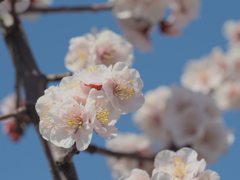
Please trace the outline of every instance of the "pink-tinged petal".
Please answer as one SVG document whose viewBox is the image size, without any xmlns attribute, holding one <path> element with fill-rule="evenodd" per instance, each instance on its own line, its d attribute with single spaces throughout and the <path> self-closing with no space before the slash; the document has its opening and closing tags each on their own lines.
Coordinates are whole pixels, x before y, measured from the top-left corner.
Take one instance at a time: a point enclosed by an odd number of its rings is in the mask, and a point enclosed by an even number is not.
<svg viewBox="0 0 240 180">
<path fill-rule="evenodd" d="M 39 126 L 39 131 L 42 136 L 45 140 L 50 140 L 51 132 L 53 125 L 52 127 L 52 123 L 49 119 L 46 123 L 46 121 L 40 121 Z"/>
<path fill-rule="evenodd" d="M 220 180 L 220 178 L 219 174 L 214 171 L 208 170 L 206 170 L 200 174 L 198 179 L 196 180 Z"/>
<path fill-rule="evenodd" d="M 92 137 L 92 128 L 88 129 L 90 130 L 84 130 L 84 129 L 79 131 L 78 135 L 78 139 L 76 141 L 76 146 L 79 151 L 84 151 L 89 145 L 91 141 Z"/>
<path fill-rule="evenodd" d="M 181 158 L 181 159 L 184 163 L 188 163 L 192 162 L 197 161 L 197 157 L 198 155 L 196 151 L 190 148 L 183 148 L 181 149 L 176 152 L 176 156 L 180 158 Z"/>
<path fill-rule="evenodd" d="M 175 158 L 175 152 L 168 150 L 164 150 L 160 152 L 159 152 L 155 158 L 154 164 L 155 168 L 163 167 L 164 166 L 168 164 L 171 164 L 173 159 Z"/>
<path fill-rule="evenodd" d="M 74 140 L 73 138 L 67 131 L 66 132 L 64 128 L 60 128 L 54 127 L 51 131 L 50 140 L 54 145 L 65 148 L 69 148 L 72 147 L 75 142 L 75 138 Z"/>
<path fill-rule="evenodd" d="M 150 180 L 150 178 L 147 172 L 140 169 L 134 169 L 130 172 L 132 173 L 128 176 L 121 177 L 119 180 Z"/>
<path fill-rule="evenodd" d="M 151 180 L 172 180 L 172 178 L 169 174 L 162 172 L 157 172 L 159 173 L 155 173 L 152 177 Z"/>
<path fill-rule="evenodd" d="M 118 129 L 114 126 L 107 126 L 105 125 L 98 128 L 96 128 L 96 125 L 94 129 L 96 132 L 98 134 L 102 137 L 106 139 L 111 139 L 117 137 L 118 133 Z"/>
<path fill-rule="evenodd" d="M 129 68 L 126 63 L 121 62 L 117 62 L 113 67 L 112 71 L 114 72 L 115 71 L 124 71 L 128 69 Z"/>
</svg>

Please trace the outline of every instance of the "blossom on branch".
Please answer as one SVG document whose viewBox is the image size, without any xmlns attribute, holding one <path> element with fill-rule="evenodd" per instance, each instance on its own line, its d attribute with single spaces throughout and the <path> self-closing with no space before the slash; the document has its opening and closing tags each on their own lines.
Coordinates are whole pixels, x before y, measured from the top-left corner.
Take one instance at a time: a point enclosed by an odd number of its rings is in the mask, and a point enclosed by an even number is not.
<svg viewBox="0 0 240 180">
<path fill-rule="evenodd" d="M 198 17 L 200 4 L 199 0 L 109 0 L 113 7 L 113 12 L 119 23 L 127 39 L 137 47 L 143 51 L 147 51 L 151 49 L 151 41 L 149 36 L 155 25 L 155 24 L 159 24 L 162 32 L 167 35 L 179 35 L 184 27 L 189 24 L 189 22 Z M 166 17 L 165 12 L 169 7 L 170 11 L 170 15 Z"/>
<path fill-rule="evenodd" d="M 160 143 L 162 148 L 169 148 L 178 149 L 187 146 L 193 147 L 207 162 L 211 163 L 216 161 L 219 155 L 226 153 L 229 147 L 233 143 L 234 139 L 233 133 L 226 128 L 221 117 L 221 113 L 212 96 L 198 92 L 194 92 L 185 88 L 174 86 L 170 88 L 160 87 L 153 91 L 148 92 L 145 97 L 146 101 L 142 108 L 134 115 L 134 121 L 143 131 L 147 135 L 153 139 L 155 143 Z M 218 147 L 218 150 L 214 151 L 208 151 L 214 146 Z"/>
<path fill-rule="evenodd" d="M 153 174 L 152 174 L 155 179 L 157 180 L 159 179 L 155 177 L 160 176 L 159 180 L 163 180 L 167 179 L 174 180 L 172 179 L 193 180 L 202 180 L 200 179 L 204 177 L 204 179 L 213 180 L 220 180 L 220 178 L 218 174 L 214 172 L 209 170 L 205 170 L 206 166 L 206 163 L 204 159 L 198 161 L 197 156 L 198 156 L 197 152 L 190 148 L 183 148 L 175 152 L 168 150 L 166 150 L 159 152 L 155 158 L 155 162 L 154 163 L 155 169 L 153 170 Z"/>
<path fill-rule="evenodd" d="M 130 69 L 125 63 L 119 62 L 112 66 L 98 65 L 84 69 L 80 69 L 73 74 L 73 76 L 69 76 L 62 79 L 59 86 L 52 86 L 45 90 L 45 94 L 39 98 L 36 104 L 36 110 L 40 118 L 40 132 L 45 139 L 60 147 L 69 148 L 75 143 L 78 150 L 81 151 L 85 150 L 88 146 L 91 140 L 93 131 L 95 132 L 104 138 L 109 139 L 117 137 L 118 129 L 114 126 L 120 117 L 120 114 L 124 114 L 138 110 L 144 102 L 144 98 L 141 91 L 143 85 L 138 72 L 134 69 Z"/>
<path fill-rule="evenodd" d="M 151 156 L 154 154 L 152 142 L 147 137 L 143 135 L 139 135 L 131 133 L 127 133 L 125 134 L 120 134 L 114 139 L 107 141 L 106 146 L 109 149 L 113 151 L 125 153 L 136 153 L 143 156 Z M 152 174 L 151 173 L 153 169 L 153 163 L 149 161 L 141 161 L 129 158 L 120 158 L 118 159 L 113 157 L 109 157 L 111 158 L 108 158 L 108 164 L 112 171 L 113 178 L 117 178 L 123 175 L 126 175 L 130 173 L 132 169 L 137 168 L 147 171 L 147 173 Z"/>
<path fill-rule="evenodd" d="M 119 180 L 173 180 L 177 179 L 186 180 L 220 180 L 220 176 L 216 172 L 209 170 L 205 170 L 206 166 L 206 163 L 204 159 L 203 159 L 199 161 L 197 159 L 198 154 L 193 149 L 187 148 L 183 148 L 175 152 L 168 150 L 164 150 L 158 153 L 156 157 L 155 158 L 155 163 L 154 161 L 155 170 L 154 168 L 151 178 L 145 171 L 138 169 L 133 169 L 129 174 L 131 175 L 126 175 L 120 178 Z"/>
<path fill-rule="evenodd" d="M 182 84 L 186 87 L 192 90 L 197 92 L 199 91 L 205 93 L 210 93 L 220 87 L 221 83 L 225 80 L 226 76 L 226 71 L 227 65 L 226 58 L 222 51 L 218 49 L 214 49 L 211 55 L 203 58 L 199 60 L 190 61 L 186 66 L 185 71 L 182 77 L 181 78 Z"/>
<path fill-rule="evenodd" d="M 200 2 L 199 0 L 172 0 L 170 4 L 170 6 L 171 12 L 169 17 L 161 23 L 161 29 L 164 34 L 169 35 L 179 35 L 184 27 L 188 25 L 189 23 L 190 22 L 198 17 L 199 12 Z"/>
<path fill-rule="evenodd" d="M 107 66 L 113 65 L 119 62 L 125 62 L 128 66 L 132 66 L 133 60 L 133 48 L 131 44 L 120 36 L 109 30 L 104 30 L 100 32 L 95 34 L 87 34 L 83 36 L 77 37 L 70 40 L 69 52 L 67 54 L 65 58 L 65 64 L 67 69 L 74 72 L 80 68 L 86 68 L 94 66 L 103 64 Z"/>
<path fill-rule="evenodd" d="M 20 114 L 22 115 L 18 115 L 18 117 L 12 117 L 8 118 L 2 122 L 3 124 L 3 132 L 9 136 L 12 141 L 18 141 L 22 135 L 22 131 L 29 122 L 27 118 L 29 118 L 24 114 Z M 15 94 L 11 94 L 7 96 L 1 103 L 0 109 L 2 114 L 7 114 L 14 113 L 17 109 L 16 104 L 17 106 L 17 98 Z M 20 107 L 24 107 L 25 105 L 25 101 L 22 99 L 20 99 L 19 105 Z M 17 127 L 20 126 L 19 128 Z M 21 127 L 21 131 L 20 130 Z"/>
<path fill-rule="evenodd" d="M 240 85 L 239 81 L 230 81 L 221 85 L 214 95 L 214 96 L 217 101 L 220 108 L 224 110 L 232 109 L 236 109 L 240 108 Z"/>
<path fill-rule="evenodd" d="M 170 136 L 167 132 L 163 121 L 163 116 L 166 110 L 167 101 L 171 95 L 171 91 L 168 87 L 162 86 L 161 86 L 157 88 L 157 89 L 149 91 L 145 94 L 145 102 L 142 108 L 137 111 L 134 115 L 133 119 L 136 125 L 140 128 L 141 128 L 144 133 L 153 139 L 161 142 L 161 148 L 168 147 L 168 146 L 170 142 Z"/>
<path fill-rule="evenodd" d="M 140 75 L 138 71 L 134 69 L 130 69 L 125 63 L 118 62 L 113 66 L 111 74 L 111 78 L 105 83 L 103 84 L 103 88 L 110 101 L 111 101 L 114 108 L 119 111 L 119 113 L 124 114 L 131 113 L 129 112 L 134 112 L 141 108 L 144 102 L 144 97 L 142 93 L 143 83 L 140 77 Z"/>
</svg>

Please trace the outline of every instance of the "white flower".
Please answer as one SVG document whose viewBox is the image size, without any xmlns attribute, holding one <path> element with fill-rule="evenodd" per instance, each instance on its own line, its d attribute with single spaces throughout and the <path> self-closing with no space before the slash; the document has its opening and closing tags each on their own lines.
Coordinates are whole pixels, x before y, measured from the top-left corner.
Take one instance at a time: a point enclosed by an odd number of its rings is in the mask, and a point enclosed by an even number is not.
<svg viewBox="0 0 240 180">
<path fill-rule="evenodd" d="M 228 81 L 224 83 L 223 83 L 221 87 L 216 91 L 215 96 L 216 101 L 220 108 L 224 110 L 237 109 L 240 107 L 240 85 L 239 81 Z"/>
<path fill-rule="evenodd" d="M 222 120 L 221 119 L 217 119 L 214 121 L 209 121 L 209 122 L 205 124 L 205 126 L 203 134 L 195 139 L 192 144 L 192 147 L 199 153 L 200 157 L 205 159 L 208 163 L 212 163 L 215 162 L 219 155 L 226 153 L 227 150 L 234 140 L 234 136 L 232 132 L 226 129 Z"/>
<path fill-rule="evenodd" d="M 60 94 L 60 88 L 58 87 L 51 86 L 44 92 L 45 94 L 38 99 L 35 107 L 38 114 L 40 118 L 39 129 L 39 130 L 45 140 L 50 140 L 51 130 L 52 130 L 54 121 L 52 117 L 49 116 L 50 111 L 52 108 L 54 106 L 62 101 Z"/>
<path fill-rule="evenodd" d="M 129 67 L 124 63 L 119 62 L 114 65 L 111 75 L 111 79 L 109 79 L 107 83 L 103 84 L 103 88 L 108 98 L 112 103 L 113 107 L 118 110 L 121 114 L 124 114 L 137 111 L 143 105 L 144 101 L 144 97 L 141 90 L 143 87 L 143 83 L 137 70 L 133 69 L 129 69 Z"/>
<path fill-rule="evenodd" d="M 7 114 L 11 113 L 16 110 L 16 96 L 15 94 L 11 94 L 9 95 L 1 101 L 1 103 L 0 110 L 2 114 Z"/>
<path fill-rule="evenodd" d="M 44 95 L 39 98 L 36 104 L 36 110 L 40 118 L 39 130 L 43 137 L 45 139 L 60 147 L 69 148 L 76 142 L 77 147 L 79 151 L 86 149 L 91 139 L 93 129 L 90 123 L 91 116 L 90 109 L 94 109 L 95 105 L 90 103 L 86 103 L 86 101 L 88 94 L 83 94 L 89 92 L 89 87 L 85 87 L 80 83 L 76 85 L 71 81 L 72 77 L 65 77 L 62 81 L 59 87 L 52 86 L 46 90 Z"/>
<path fill-rule="evenodd" d="M 8 135 L 11 139 L 13 141 L 18 141 L 22 135 L 23 134 L 19 131 L 20 129 L 18 128 L 24 129 L 27 123 L 29 123 L 29 119 L 28 118 L 25 114 L 22 114 L 18 116 L 18 122 L 16 122 L 16 118 L 15 117 L 11 117 L 6 119 L 3 121 L 2 120 L 3 128 L 3 132 Z M 17 108 L 16 104 L 17 98 L 15 94 L 11 94 L 6 97 L 6 99 L 5 97 L 1 103 L 0 108 L 1 113 L 3 114 L 7 114 L 15 112 Z M 19 107 L 24 107 L 25 105 L 25 100 L 20 98 Z M 19 126 L 21 127 L 18 127 Z"/>
<path fill-rule="evenodd" d="M 151 41 L 149 37 L 149 35 L 153 27 L 153 25 L 147 21 L 143 19 L 138 19 L 131 18 L 127 19 L 120 19 L 118 20 L 119 24 L 123 30 L 124 33 L 127 39 L 134 45 L 138 48 L 143 51 L 148 51 L 152 48 Z"/>
<path fill-rule="evenodd" d="M 77 83 L 80 82 L 81 82 L 85 85 L 95 89 L 100 90 L 105 83 L 111 78 L 111 65 L 108 69 L 105 65 L 98 65 L 96 66 L 84 69 L 80 68 L 79 70 L 75 72 L 75 78 Z"/>
<path fill-rule="evenodd" d="M 169 175 L 165 175 L 166 179 L 174 179 L 191 180 L 197 177 L 198 173 L 201 173 L 205 168 L 206 164 L 204 160 L 198 161 L 197 158 L 197 152 L 189 148 L 183 148 L 175 152 L 168 150 L 166 150 L 159 152 L 155 158 L 155 160 L 154 164 L 155 168 L 153 172 L 153 176 L 158 173 L 165 173 Z M 161 175 L 162 176 L 165 174 Z M 171 178 L 168 177 L 170 176 Z"/>
<path fill-rule="evenodd" d="M 200 161 L 197 160 L 197 152 L 189 148 L 183 148 L 175 152 L 168 150 L 164 150 L 158 153 L 156 157 L 155 156 L 155 160 L 154 164 L 155 168 L 152 174 L 151 180 L 220 180 L 220 176 L 215 172 L 210 170 L 205 170 L 206 164 L 206 163 L 203 159 Z M 133 169 L 130 175 L 121 177 L 119 180 L 150 180 L 150 178 L 145 171 L 143 171 L 139 169 Z"/>
<path fill-rule="evenodd" d="M 100 64 L 104 64 L 107 66 L 113 65 L 118 62 L 125 62 L 129 67 L 132 66 L 133 60 L 133 48 L 131 44 L 120 36 L 113 32 L 109 30 L 104 30 L 95 35 L 96 37 L 95 47 L 94 52 L 96 55 L 96 59 L 95 59 L 93 64 L 96 65 Z"/>
<path fill-rule="evenodd" d="M 51 109 L 49 113 L 49 117 L 52 118 L 53 122 L 52 123 L 53 127 L 51 131 L 50 138 L 50 142 L 51 142 L 55 145 L 60 147 L 69 148 L 74 145 L 75 141 L 76 142 L 76 146 L 79 151 L 82 151 L 86 149 L 90 143 L 92 136 L 93 128 L 91 123 L 90 125 L 89 119 L 92 118 L 88 115 L 90 115 L 91 106 L 94 106 L 94 104 L 86 105 L 84 108 L 84 106 L 73 99 L 69 97 L 70 98 L 68 98 L 62 102 L 57 104 Z"/>
<path fill-rule="evenodd" d="M 131 66 L 133 62 L 133 48 L 131 44 L 115 33 L 109 30 L 104 30 L 100 32 L 93 34 L 87 34 L 83 36 L 72 38 L 70 41 L 69 51 L 65 59 L 65 64 L 67 68 L 71 71 L 75 71 L 81 68 L 86 68 L 98 65 L 103 64 L 107 66 L 113 65 L 117 62 L 125 62 L 129 66 Z"/>
<path fill-rule="evenodd" d="M 199 108 L 195 107 L 189 107 L 183 112 L 178 114 L 166 114 L 168 115 L 164 117 L 164 122 L 166 122 L 166 127 L 167 125 L 168 130 L 170 130 L 173 140 L 174 144 L 178 147 L 183 147 L 187 145 L 191 145 L 198 136 L 202 135 L 204 128 L 205 123 L 209 121 L 209 119 Z"/>
<path fill-rule="evenodd" d="M 139 48 L 140 49 L 144 51 L 147 51 L 151 49 L 151 44 L 150 40 L 148 36 L 154 24 L 160 22 L 163 18 L 165 10 L 169 4 L 169 0 L 114 0 L 110 0 L 111 3 L 112 1 L 113 7 L 113 12 L 118 20 L 120 25 L 123 29 L 124 33 L 129 41 Z"/>
<path fill-rule="evenodd" d="M 168 0 L 120 0 L 110 0 L 111 3 L 112 1 L 113 7 L 113 11 L 115 15 L 118 19 L 127 19 L 131 18 L 138 19 L 144 19 L 153 23 L 159 22 L 163 17 L 164 16 L 165 8 L 168 6 L 169 2 Z"/>
<path fill-rule="evenodd" d="M 85 35 L 80 37 L 72 38 L 70 41 L 69 51 L 66 56 L 65 59 L 65 65 L 67 69 L 74 72 L 80 68 L 85 68 L 89 66 L 89 64 L 92 64 L 92 62 L 95 57 L 94 53 L 93 53 L 95 42 L 95 37 L 91 34 L 87 34 Z"/>
<path fill-rule="evenodd" d="M 119 119 L 120 115 L 113 107 L 111 103 L 107 98 L 106 94 L 102 91 L 97 91 L 96 89 L 92 89 L 87 100 L 87 103 L 94 104 L 95 106 L 91 111 L 93 119 L 91 119 L 95 132 L 104 138 L 110 139 L 116 137 L 118 131 L 116 127 L 114 126 L 118 119 Z"/>
<path fill-rule="evenodd" d="M 204 94 L 199 92 L 194 92 L 188 89 L 181 87 L 176 86 L 172 86 L 171 88 L 172 96 L 169 98 L 166 109 L 166 113 L 171 113 L 178 114 L 182 113 L 186 110 L 191 107 L 195 107 L 200 109 L 206 114 L 211 117 L 215 117 L 220 115 L 220 111 L 217 107 L 215 103 L 213 98 L 209 95 Z"/>
<path fill-rule="evenodd" d="M 170 15 L 166 21 L 168 23 L 163 23 L 164 28 L 162 28 L 164 33 L 168 34 L 169 35 L 175 35 L 179 34 L 184 27 L 188 25 L 189 22 L 198 17 L 200 4 L 199 0 L 174 0 L 172 1 L 171 2 L 170 7 L 172 11 Z"/>
<path fill-rule="evenodd" d="M 142 108 L 138 110 L 135 114 L 133 118 L 135 123 L 149 136 L 157 140 L 159 140 L 162 146 L 165 147 L 169 144 L 169 140 L 170 140 L 169 136 L 163 123 L 162 117 L 166 109 L 167 100 L 169 99 L 171 92 L 168 87 L 161 86 L 155 90 L 149 91 L 146 93 L 145 98 L 145 103 Z"/>
<path fill-rule="evenodd" d="M 225 22 L 223 27 L 224 33 L 226 37 L 230 42 L 231 45 L 235 44 L 240 42 L 240 21 L 228 20 L 230 21 Z"/>
<path fill-rule="evenodd" d="M 118 179 L 119 180 L 150 180 L 150 178 L 147 172 L 140 169 L 133 169 L 130 174 L 129 176 L 124 176 Z"/>
<path fill-rule="evenodd" d="M 124 134 L 120 134 L 114 139 L 107 141 L 106 145 L 108 149 L 112 150 L 113 151 L 127 153 L 135 153 L 139 154 L 143 156 L 151 156 L 153 153 L 153 146 L 150 140 L 146 137 L 142 135 L 139 135 L 128 133 Z M 113 172 L 113 176 L 116 178 L 120 176 L 129 174 L 133 168 L 140 168 L 145 170 L 149 173 L 151 173 L 153 166 L 152 162 L 148 161 L 144 161 L 140 162 L 137 160 L 129 158 L 121 158 L 119 159 L 111 157 L 112 158 L 108 158 L 108 163 Z"/>
<path fill-rule="evenodd" d="M 171 135 L 172 136 L 172 140 L 176 146 L 180 147 L 192 144 L 198 136 L 202 135 L 205 127 L 205 123 L 211 121 L 220 116 L 220 111 L 215 104 L 214 100 L 211 96 L 200 93 L 193 92 L 187 89 L 174 86 L 170 89 L 172 90 L 172 95 L 169 99 L 167 105 L 166 111 L 163 115 L 163 121 L 165 126 Z"/>
<path fill-rule="evenodd" d="M 194 91 L 199 91 L 205 93 L 209 93 L 214 90 L 218 88 L 224 79 L 225 77 L 223 72 L 211 58 L 207 57 L 206 58 L 196 61 L 190 61 L 187 65 L 185 69 L 185 71 L 182 77 L 181 78 L 182 83 L 185 87 L 189 88 Z"/>
<path fill-rule="evenodd" d="M 5 26 L 9 27 L 13 25 L 14 21 L 12 16 L 9 12 L 11 11 L 11 0 L 10 1 L 8 0 L 4 0 L 4 1 L 0 3 L 0 18 L 3 22 Z M 15 9 L 16 13 L 20 13 L 24 11 L 29 7 L 30 3 L 30 1 L 28 0 L 20 0 L 22 1 L 17 1 L 15 4 Z"/>
</svg>

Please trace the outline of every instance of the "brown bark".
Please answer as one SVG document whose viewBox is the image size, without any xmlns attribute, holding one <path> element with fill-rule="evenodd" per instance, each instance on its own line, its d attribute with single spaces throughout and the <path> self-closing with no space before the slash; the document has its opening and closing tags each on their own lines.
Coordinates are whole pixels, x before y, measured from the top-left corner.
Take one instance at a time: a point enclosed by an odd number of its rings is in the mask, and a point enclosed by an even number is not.
<svg viewBox="0 0 240 180">
<path fill-rule="evenodd" d="M 35 61 L 32 53 L 22 28 L 19 23 L 14 23 L 16 24 L 9 28 L 4 28 L 2 29 L 5 40 L 13 61 L 14 67 L 15 65 L 17 75 L 21 81 L 25 91 L 27 112 L 33 122 L 40 139 L 47 158 L 50 169 L 54 180 L 76 180 L 78 179 L 73 162 L 71 160 L 67 163 L 61 166 L 57 164 L 59 158 L 66 154 L 67 150 L 62 148 L 57 147 L 49 142 L 45 141 L 39 133 L 39 118 L 36 112 L 35 108 L 35 104 L 38 98 L 43 94 L 46 87 L 46 78 L 41 73 Z"/>
</svg>

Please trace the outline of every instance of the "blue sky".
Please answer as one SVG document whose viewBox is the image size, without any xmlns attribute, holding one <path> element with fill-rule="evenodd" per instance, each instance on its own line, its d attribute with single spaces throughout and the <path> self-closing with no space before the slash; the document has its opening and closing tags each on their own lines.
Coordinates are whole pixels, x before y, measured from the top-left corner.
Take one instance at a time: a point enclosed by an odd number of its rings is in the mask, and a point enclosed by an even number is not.
<svg viewBox="0 0 240 180">
<path fill-rule="evenodd" d="M 240 4 L 239 0 L 230 0 L 226 1 L 212 0 L 202 0 L 202 4 L 201 13 L 199 19 L 193 22 L 186 28 L 181 36 L 173 38 L 162 36 L 157 30 L 151 35 L 154 49 L 148 53 L 143 53 L 136 50 L 134 67 L 139 71 L 145 85 L 143 90 L 144 92 L 162 85 L 180 84 L 180 78 L 185 64 L 188 60 L 198 58 L 209 53 L 213 47 L 219 46 L 225 50 L 227 42 L 222 35 L 222 26 L 224 22 L 230 19 L 240 19 L 240 14 L 239 10 Z M 107 28 L 121 34 L 121 30 L 117 25 L 116 21 L 110 11 L 93 13 L 89 12 L 79 13 L 48 14 L 40 17 L 34 21 L 24 21 L 24 26 L 31 46 L 38 64 L 43 73 L 61 73 L 67 71 L 64 65 L 64 59 L 69 43 L 70 38 L 82 35 L 89 32 L 93 26 L 99 29 Z M 51 178 L 47 163 L 38 138 L 36 133 L 33 127 L 29 127 L 24 136 L 18 143 L 12 143 L 6 135 L 0 133 L 0 179 L 7 180 L 26 180 L 30 179 L 39 180 L 47 180 Z M 239 166 L 240 138 L 240 111 L 235 111 L 224 114 L 226 125 L 234 131 L 236 139 L 235 142 L 226 155 L 220 157 L 216 164 L 209 166 L 209 168 L 216 171 L 221 175 L 221 179 L 237 179 L 240 175 Z M 107 166 L 105 157 L 97 155 L 90 155 L 82 151 L 81 155 L 74 156 L 74 160 L 79 177 L 83 180 L 87 179 L 90 180 L 94 179 L 111 180 L 111 173 Z M 1 84 L 0 93 L 0 99 L 4 98 L 7 94 L 14 92 L 14 70 L 8 53 L 2 37 L 0 35 L 0 80 Z M 131 120 L 131 115 L 124 115 L 118 123 L 117 126 L 121 132 L 135 132 L 140 133 Z M 89 0 L 55 0 L 54 5 L 69 5 L 99 3 L 106 2 L 102 0 L 97 1 Z M 100 146 L 104 146 L 104 139 L 94 135 L 92 143 Z"/>
</svg>

